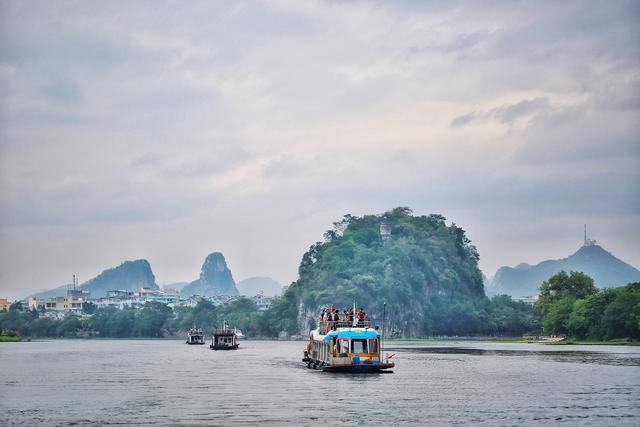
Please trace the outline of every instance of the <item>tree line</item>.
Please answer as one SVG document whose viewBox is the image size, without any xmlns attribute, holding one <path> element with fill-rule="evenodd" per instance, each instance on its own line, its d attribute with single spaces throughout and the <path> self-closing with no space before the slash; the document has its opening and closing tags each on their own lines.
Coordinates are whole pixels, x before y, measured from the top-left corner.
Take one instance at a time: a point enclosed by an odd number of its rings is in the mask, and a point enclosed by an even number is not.
<svg viewBox="0 0 640 427">
<path fill-rule="evenodd" d="M 599 289 L 595 287 L 593 279 L 581 272 L 572 272 L 568 273 L 561 271 L 541 284 L 539 299 L 535 306 L 542 319 L 545 334 L 558 335 L 564 335 L 580 339 L 605 340 L 620 338 L 640 339 L 640 282 L 629 283 L 625 286 L 613 288 Z"/>
<path fill-rule="evenodd" d="M 623 287 L 603 289 L 596 288 L 591 278 L 580 272 L 567 273 L 562 271 L 541 284 L 539 299 L 535 306 L 513 300 L 508 295 L 499 295 L 491 298 L 452 300 L 448 298 L 433 297 L 424 309 L 421 328 L 425 333 L 414 337 L 485 335 L 483 336 L 520 336 L 524 334 L 564 335 L 581 339 L 604 340 L 620 338 L 640 339 L 640 283 L 630 283 Z M 142 337 L 158 338 L 183 334 L 194 324 L 209 332 L 226 320 L 233 327 L 239 328 L 249 337 L 275 338 L 283 330 L 295 334 L 299 333 L 296 320 L 297 308 L 285 295 L 275 300 L 270 309 L 261 312 L 251 299 L 241 298 L 227 305 L 215 306 L 210 301 L 202 300 L 194 307 L 170 307 L 160 302 L 149 302 L 139 309 L 110 307 L 98 308 L 91 304 L 85 306 L 85 316 L 68 316 L 62 319 L 46 317 L 43 311 L 23 309 L 21 302 L 14 303 L 8 311 L 0 312 L 0 330 L 16 332 L 22 336 L 39 337 L 94 337 L 117 338 Z M 391 328 L 387 330 L 390 336 L 400 336 L 401 331 Z"/>
<path fill-rule="evenodd" d="M 251 299 L 241 298 L 227 305 L 217 306 L 206 300 L 202 300 L 194 307 L 181 306 L 173 308 L 158 302 L 149 302 L 139 309 L 107 307 L 98 308 L 87 303 L 84 316 L 68 316 L 61 320 L 45 316 L 43 311 L 22 309 L 21 303 L 15 303 L 8 312 L 0 312 L 0 330 L 15 331 L 22 336 L 39 337 L 94 337 L 117 338 L 142 337 L 158 338 L 183 334 L 195 325 L 208 331 L 221 326 L 225 320 L 233 327 L 241 329 L 248 337 L 276 338 L 281 331 L 295 327 L 295 323 L 290 321 L 290 315 L 280 315 L 287 309 L 294 315 L 297 308 L 288 304 L 285 298 L 276 299 L 270 310 L 260 311 Z M 518 335 L 529 331 L 536 326 L 535 314 L 532 307 L 523 303 L 514 301 L 509 296 L 498 296 L 491 300 L 486 299 L 481 307 L 461 303 L 447 307 L 434 305 L 431 328 L 439 335 L 472 335 L 481 331 L 486 334 L 497 335 Z M 484 326 L 478 326 L 477 322 L 484 322 Z M 300 331 L 292 329 L 294 334 Z"/>
<path fill-rule="evenodd" d="M 202 300 L 194 307 L 177 307 L 173 309 L 164 303 L 156 302 L 148 302 L 139 309 L 126 307 L 122 309 L 111 307 L 96 308 L 93 304 L 85 304 L 83 316 L 70 315 L 62 319 L 58 319 L 45 316 L 43 311 L 23 309 L 21 302 L 14 303 L 8 311 L 0 312 L 0 331 L 14 331 L 22 336 L 41 337 L 100 337 L 117 338 L 140 337 L 159 338 L 183 333 L 195 325 L 210 330 L 220 325 L 226 320 L 232 325 L 241 329 L 245 328 L 260 337 L 260 321 L 261 313 L 254 302 L 246 298 L 241 298 L 227 305 L 215 306 L 210 301 Z"/>
</svg>

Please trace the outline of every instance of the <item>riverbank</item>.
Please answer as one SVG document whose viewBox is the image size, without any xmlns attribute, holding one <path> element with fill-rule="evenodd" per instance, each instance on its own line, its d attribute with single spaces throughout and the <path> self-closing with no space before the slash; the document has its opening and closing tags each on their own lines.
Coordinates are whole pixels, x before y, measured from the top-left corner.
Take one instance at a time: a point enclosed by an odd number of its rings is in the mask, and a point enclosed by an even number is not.
<svg viewBox="0 0 640 427">
<path fill-rule="evenodd" d="M 19 342 L 23 341 L 21 337 L 17 336 L 0 335 L 0 342 Z M 28 341 L 31 341 L 29 338 Z"/>
<path fill-rule="evenodd" d="M 640 341 L 636 340 L 626 339 L 602 340 L 583 340 L 568 338 L 549 344 L 556 345 L 609 345 L 632 346 L 640 346 Z"/>
<path fill-rule="evenodd" d="M 385 343 L 394 344 L 409 344 L 430 343 L 441 342 L 464 341 L 492 342 L 503 343 L 526 344 L 565 345 L 609 345 L 632 346 L 640 346 L 640 341 L 636 340 L 628 339 L 598 340 L 582 340 L 570 338 L 554 338 L 534 340 L 520 337 L 443 337 L 441 338 L 397 338 L 384 340 Z"/>
</svg>

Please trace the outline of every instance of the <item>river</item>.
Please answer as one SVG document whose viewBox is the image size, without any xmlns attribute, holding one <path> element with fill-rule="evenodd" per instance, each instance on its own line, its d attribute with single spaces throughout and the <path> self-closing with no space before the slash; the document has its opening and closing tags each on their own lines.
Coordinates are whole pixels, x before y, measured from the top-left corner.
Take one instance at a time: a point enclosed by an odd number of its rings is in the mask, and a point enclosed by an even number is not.
<svg viewBox="0 0 640 427">
<path fill-rule="evenodd" d="M 52 340 L 46 341 L 0 344 L 0 424 L 54 424 L 229 425 L 281 424 L 360 425 L 424 424 L 525 425 L 640 425 L 640 348 L 619 346 L 561 346 L 483 342 L 453 342 L 387 343 L 388 352 L 397 354 L 395 373 L 354 375 L 325 373 L 307 369 L 300 360 L 304 342 L 242 341 L 238 351 L 210 351 L 207 346 L 186 346 L 183 341 L 161 340 Z"/>
</svg>

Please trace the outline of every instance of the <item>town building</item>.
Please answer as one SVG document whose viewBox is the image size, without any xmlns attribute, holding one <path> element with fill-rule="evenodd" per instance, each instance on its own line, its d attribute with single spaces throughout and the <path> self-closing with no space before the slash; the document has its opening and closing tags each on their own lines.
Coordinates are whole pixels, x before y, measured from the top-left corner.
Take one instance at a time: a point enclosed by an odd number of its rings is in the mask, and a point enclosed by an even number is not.
<svg viewBox="0 0 640 427">
<path fill-rule="evenodd" d="M 537 295 L 532 295 L 528 296 L 524 296 L 515 298 L 512 299 L 515 301 L 519 302 L 523 302 L 530 305 L 534 305 L 538 300 L 539 296 Z"/>
<path fill-rule="evenodd" d="M 104 307 L 114 307 L 122 309 L 126 307 L 135 308 L 139 308 L 148 302 L 158 302 L 166 304 L 172 308 L 180 304 L 180 294 L 176 291 L 167 289 L 161 290 L 156 290 L 149 288 L 142 288 L 137 292 L 122 290 L 115 290 L 107 291 L 107 296 L 93 301 L 99 308 Z"/>
<path fill-rule="evenodd" d="M 265 297 L 263 292 L 261 290 L 258 294 L 252 297 L 251 298 L 256 305 L 257 305 L 259 310 L 261 311 L 265 311 L 269 309 L 273 301 L 274 297 Z"/>
<path fill-rule="evenodd" d="M 28 298 L 28 308 L 30 309 L 65 312 L 77 314 L 81 314 L 84 305 L 88 303 L 88 299 L 89 293 L 85 292 L 79 294 L 73 290 L 68 290 L 66 296 L 43 299 L 32 297 Z M 83 295 L 82 297 L 78 297 L 78 295 Z"/>
<path fill-rule="evenodd" d="M 147 302 L 158 302 L 166 304 L 171 307 L 176 307 L 174 306 L 180 305 L 180 293 L 177 291 L 169 289 L 160 290 L 156 290 L 148 288 L 142 288 L 137 294 L 138 300 L 143 304 Z"/>
<path fill-rule="evenodd" d="M 135 297 L 136 293 L 132 291 L 120 290 L 112 290 L 107 292 L 107 296 L 92 301 L 98 308 L 113 307 L 120 309 L 123 309 L 129 307 L 137 308 L 139 304 Z"/>
<path fill-rule="evenodd" d="M 9 311 L 11 304 L 8 300 L 7 298 L 0 298 L 0 311 Z"/>
<path fill-rule="evenodd" d="M 205 298 L 210 302 L 215 306 L 225 305 L 230 303 L 238 299 L 239 298 L 238 296 L 226 295 L 215 295 Z"/>
</svg>

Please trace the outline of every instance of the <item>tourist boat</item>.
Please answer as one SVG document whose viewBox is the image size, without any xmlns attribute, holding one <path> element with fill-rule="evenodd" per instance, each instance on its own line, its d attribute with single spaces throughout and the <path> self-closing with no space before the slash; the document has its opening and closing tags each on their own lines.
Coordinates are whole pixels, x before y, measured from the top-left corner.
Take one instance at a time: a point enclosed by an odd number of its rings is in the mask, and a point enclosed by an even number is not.
<svg viewBox="0 0 640 427">
<path fill-rule="evenodd" d="M 218 329 L 214 330 L 212 340 L 210 347 L 213 350 L 233 350 L 238 349 L 239 345 L 237 341 L 237 336 L 235 331 L 230 329 L 228 323 L 225 321 L 222 329 Z"/>
<path fill-rule="evenodd" d="M 186 344 L 193 345 L 204 345 L 205 343 L 204 335 L 202 329 L 194 326 L 195 327 L 192 327 L 188 333 L 187 337 Z"/>
<path fill-rule="evenodd" d="M 240 329 L 234 328 L 234 331 L 236 335 L 236 339 L 239 340 L 245 339 L 245 336 Z"/>
<path fill-rule="evenodd" d="M 387 371 L 395 366 L 395 363 L 383 357 L 382 340 L 378 327 L 372 327 L 369 321 L 360 322 L 355 319 L 353 322 L 343 321 L 320 321 L 318 328 L 310 332 L 310 340 L 305 351 L 302 361 L 306 363 L 308 368 L 331 372 L 374 372 Z"/>
</svg>

